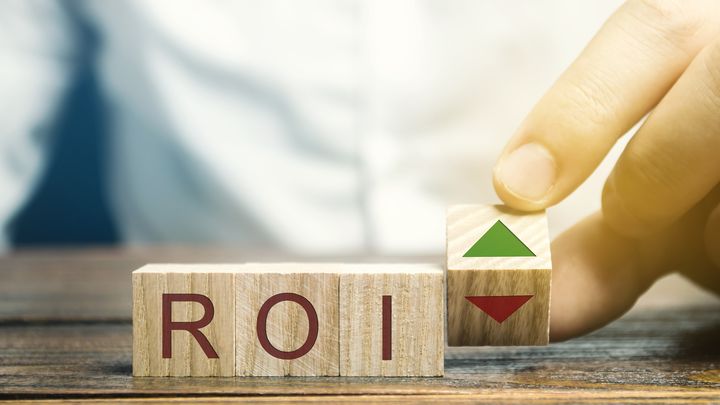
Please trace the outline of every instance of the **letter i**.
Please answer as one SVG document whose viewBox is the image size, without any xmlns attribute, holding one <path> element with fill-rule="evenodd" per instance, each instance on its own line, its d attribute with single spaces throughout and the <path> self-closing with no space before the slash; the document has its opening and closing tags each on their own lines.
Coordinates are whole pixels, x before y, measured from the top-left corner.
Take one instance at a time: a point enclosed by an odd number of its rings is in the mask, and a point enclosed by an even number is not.
<svg viewBox="0 0 720 405">
<path fill-rule="evenodd" d="M 392 360 L 392 296 L 388 295 L 384 295 L 382 298 L 382 360 Z"/>
</svg>

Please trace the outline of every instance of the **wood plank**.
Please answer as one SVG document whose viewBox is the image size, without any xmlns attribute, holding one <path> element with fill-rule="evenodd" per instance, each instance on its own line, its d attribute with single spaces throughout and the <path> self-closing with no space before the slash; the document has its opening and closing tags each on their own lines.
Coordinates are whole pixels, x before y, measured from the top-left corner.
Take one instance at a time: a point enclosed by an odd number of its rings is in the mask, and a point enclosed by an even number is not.
<svg viewBox="0 0 720 405">
<path fill-rule="evenodd" d="M 448 345 L 453 346 L 478 346 L 543 345 L 549 342 L 549 320 L 551 260 L 547 220 L 544 212 L 526 214 L 498 205 L 457 205 L 449 208 L 447 221 Z"/>
<path fill-rule="evenodd" d="M 720 352 L 716 343 L 720 340 L 720 305 L 695 308 L 650 310 L 626 317 L 593 334 L 564 343 L 535 347 L 475 347 L 449 348 L 446 352 L 445 378 L 393 378 L 371 377 L 326 378 L 308 377 L 282 378 L 244 377 L 216 378 L 212 377 L 182 378 L 149 377 L 135 378 L 131 376 L 132 331 L 129 323 L 0 324 L 0 399 L 134 397 L 189 396 L 248 396 L 403 395 L 494 395 L 498 402 L 509 400 L 521 402 L 536 397 L 539 393 L 568 392 L 575 401 L 609 398 L 660 398 L 692 400 L 712 390 L 720 393 Z"/>
<path fill-rule="evenodd" d="M 133 272 L 133 376 L 233 376 L 235 372 L 235 308 L 234 271 L 238 266 L 229 265 L 151 264 Z"/>
<path fill-rule="evenodd" d="M 236 376 L 339 376 L 338 309 L 338 292 L 339 286 L 338 265 L 305 263 L 255 263 L 241 266 L 241 270 L 236 275 L 236 335 L 237 339 L 236 356 Z"/>
<path fill-rule="evenodd" d="M 547 390 L 528 390 L 522 395 L 516 395 L 508 390 L 501 389 L 484 391 L 467 394 L 431 395 L 309 395 L 297 396 L 270 395 L 262 396 L 193 396 L 133 397 L 102 399 L 97 398 L 87 399 L 78 398 L 56 399 L 26 400 L 22 403 L 45 404 L 70 403 L 126 403 L 130 404 L 141 403 L 186 403 L 192 401 L 215 404 L 242 403 L 323 404 L 408 404 L 436 404 L 440 401 L 449 404 L 486 404 L 509 403 L 513 404 L 540 403 L 571 403 L 626 403 L 717 404 L 718 394 L 716 389 L 696 389 L 690 393 L 686 391 L 674 392 L 663 392 L 617 391 Z"/>
<path fill-rule="evenodd" d="M 443 376 L 443 369 L 445 340 L 444 335 L 444 274 L 441 267 L 430 265 L 368 265 L 344 266 L 340 279 L 340 375 L 347 376 Z"/>
</svg>

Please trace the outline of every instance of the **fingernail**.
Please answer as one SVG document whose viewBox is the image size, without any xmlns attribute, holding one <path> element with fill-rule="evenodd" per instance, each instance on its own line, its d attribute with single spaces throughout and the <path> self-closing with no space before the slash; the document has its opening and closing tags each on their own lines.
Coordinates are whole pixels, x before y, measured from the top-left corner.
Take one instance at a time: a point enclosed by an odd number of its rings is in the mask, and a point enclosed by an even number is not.
<svg viewBox="0 0 720 405">
<path fill-rule="evenodd" d="M 556 179 L 556 165 L 552 154 L 544 147 L 537 143 L 530 143 L 519 147 L 501 160 L 496 171 L 496 178 L 512 193 L 525 200 L 537 202 L 543 200 L 555 183 Z"/>
</svg>

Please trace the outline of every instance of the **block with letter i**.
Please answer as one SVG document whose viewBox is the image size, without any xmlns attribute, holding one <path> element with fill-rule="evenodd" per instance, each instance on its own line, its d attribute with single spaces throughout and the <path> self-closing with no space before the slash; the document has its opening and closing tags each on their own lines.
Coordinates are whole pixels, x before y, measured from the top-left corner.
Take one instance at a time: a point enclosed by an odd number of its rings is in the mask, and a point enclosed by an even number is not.
<svg viewBox="0 0 720 405">
<path fill-rule="evenodd" d="M 444 311 L 444 275 L 441 266 L 423 264 L 368 264 L 366 265 L 344 265 L 340 278 L 340 376 L 442 376 L 444 368 Z"/>
<path fill-rule="evenodd" d="M 543 345 L 548 343 L 551 267 L 551 259 L 547 220 L 545 212 L 523 213 L 500 205 L 457 205 L 449 208 L 447 218 L 447 276 L 448 342 L 449 346 L 478 346 Z"/>
<path fill-rule="evenodd" d="M 133 376 L 233 376 L 235 367 L 235 335 L 234 320 L 235 302 L 233 266 L 182 264 L 154 264 L 145 266 L 132 273 L 133 294 Z"/>
</svg>

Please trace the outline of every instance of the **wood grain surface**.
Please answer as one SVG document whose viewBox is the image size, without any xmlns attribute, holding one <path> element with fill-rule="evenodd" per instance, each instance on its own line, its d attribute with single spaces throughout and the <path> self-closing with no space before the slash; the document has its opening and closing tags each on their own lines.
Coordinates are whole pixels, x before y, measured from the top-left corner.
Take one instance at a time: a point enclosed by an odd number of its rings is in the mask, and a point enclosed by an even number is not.
<svg viewBox="0 0 720 405">
<path fill-rule="evenodd" d="M 448 270 L 448 284 L 447 295 L 449 315 L 448 328 L 448 345 L 453 346 L 471 346 L 480 345 L 503 346 L 528 345 L 544 345 L 548 343 L 549 328 L 550 270 L 530 270 L 508 271 L 486 270 Z M 465 299 L 469 295 L 485 296 L 504 295 L 533 295 L 528 301 L 501 323 L 498 322 Z"/>
<path fill-rule="evenodd" d="M 419 264 L 366 266 L 340 274 L 340 376 L 442 376 L 445 340 L 444 273 L 441 266 Z"/>
<path fill-rule="evenodd" d="M 693 289 L 676 276 L 663 281 L 629 315 L 590 335 L 562 343 L 538 347 L 447 348 L 444 378 L 323 377 L 133 378 L 131 374 L 132 340 L 130 271 L 149 261 L 223 262 L 246 259 L 265 260 L 258 254 L 249 255 L 236 250 L 159 248 L 155 251 L 102 250 L 21 252 L 0 259 L 0 400 L 20 399 L 44 402 L 64 401 L 97 403 L 120 399 L 125 402 L 182 402 L 192 398 L 215 403 L 237 402 L 336 403 L 427 403 L 431 402 L 464 403 L 590 402 L 597 403 L 720 403 L 720 302 Z M 398 262 L 440 262 L 441 258 L 414 258 L 397 258 Z M 373 260 L 353 257 L 352 261 Z"/>
<path fill-rule="evenodd" d="M 151 264 L 133 272 L 133 375 L 138 376 L 235 376 L 235 297 L 233 269 L 239 266 L 219 265 Z M 197 341 L 188 331 L 180 330 L 172 331 L 170 337 L 170 358 L 164 358 L 162 351 L 162 297 L 164 293 L 177 294 L 201 294 L 211 301 L 213 312 L 210 323 L 200 331 L 217 355 L 217 358 L 210 358 L 201 348 Z M 207 316 L 206 309 L 197 302 L 176 302 L 169 305 L 171 310 L 169 321 L 174 322 L 196 322 Z"/>
<path fill-rule="evenodd" d="M 236 337 L 237 341 L 236 376 L 339 376 L 339 307 L 338 298 L 339 284 L 338 265 L 331 264 L 293 263 L 263 264 L 253 263 L 242 266 L 242 270 L 236 275 Z M 311 306 L 310 312 L 294 301 L 283 301 L 271 306 L 266 318 L 265 332 L 270 345 L 279 351 L 290 353 L 301 350 L 306 342 L 312 339 L 312 345 L 304 355 L 293 359 L 284 359 L 272 355 L 261 344 L 257 336 L 262 328 L 257 325 L 260 308 L 272 297 L 284 293 L 297 294 Z M 314 338 L 310 332 L 310 318 L 314 315 L 317 321 Z"/>
<path fill-rule="evenodd" d="M 448 208 L 447 227 L 447 275 L 448 345 L 453 346 L 482 346 L 543 345 L 549 342 L 550 284 L 552 265 L 546 212 L 522 213 L 500 205 L 455 205 Z M 535 255 L 523 257 L 464 257 L 465 253 L 499 220 Z M 466 297 L 471 296 L 510 296 L 529 295 L 533 297 L 503 322 L 496 320 L 472 304 Z"/>
<path fill-rule="evenodd" d="M 447 268 L 454 270 L 503 270 L 548 269 L 552 267 L 547 217 L 545 212 L 526 213 L 517 211 L 501 205 L 456 205 L 448 207 L 447 218 Z M 528 257 L 464 257 L 464 254 L 499 220 L 535 255 Z"/>
</svg>

